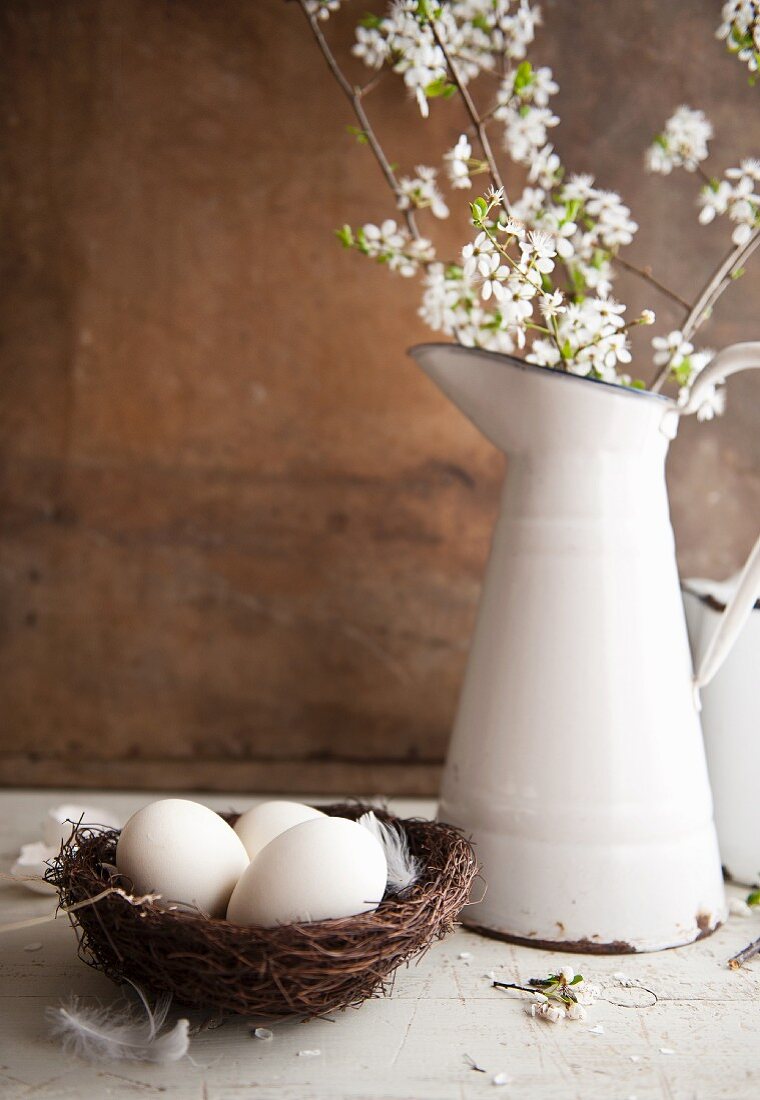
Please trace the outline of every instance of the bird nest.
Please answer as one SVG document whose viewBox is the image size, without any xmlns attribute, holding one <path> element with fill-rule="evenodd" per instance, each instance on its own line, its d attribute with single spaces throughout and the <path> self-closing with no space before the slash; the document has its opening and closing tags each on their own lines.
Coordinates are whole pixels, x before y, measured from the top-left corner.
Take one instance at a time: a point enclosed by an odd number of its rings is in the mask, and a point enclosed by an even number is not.
<svg viewBox="0 0 760 1100">
<path fill-rule="evenodd" d="M 118 983 L 128 980 L 154 995 L 169 993 L 180 1003 L 220 1014 L 232 1013 L 247 1016 L 315 1016 L 361 1003 L 367 998 L 386 994 L 394 971 L 450 932 L 467 898 L 478 869 L 471 846 L 456 828 L 437 822 L 397 818 L 374 807 L 353 803 L 319 807 L 329 815 L 355 819 L 371 808 L 381 820 L 401 826 L 421 869 L 419 879 L 403 898 L 386 896 L 376 910 L 351 917 L 263 929 L 244 927 L 165 904 L 156 898 L 136 899 L 113 865 L 119 831 L 82 827 L 63 848 L 47 875 L 78 933 L 80 958 Z M 238 815 L 224 815 L 233 825 Z"/>
</svg>

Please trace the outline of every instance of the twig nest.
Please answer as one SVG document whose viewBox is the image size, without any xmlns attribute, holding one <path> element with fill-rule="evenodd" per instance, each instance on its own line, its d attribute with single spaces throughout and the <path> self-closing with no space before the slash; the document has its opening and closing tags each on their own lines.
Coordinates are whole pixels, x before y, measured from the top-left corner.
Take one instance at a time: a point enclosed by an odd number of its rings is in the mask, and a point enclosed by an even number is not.
<svg viewBox="0 0 760 1100">
<path fill-rule="evenodd" d="M 310 922 L 353 916 L 376 909 L 384 896 L 388 874 L 384 851 L 376 837 L 360 824 L 342 818 L 322 816 L 304 821 L 275 837 L 256 857 L 244 872 L 232 894 L 227 912 L 227 919 L 236 924 L 266 928 L 301 922 Z"/>
<path fill-rule="evenodd" d="M 403 897 L 387 894 L 376 908 L 356 915 L 310 923 L 294 923 L 268 929 L 247 927 L 169 906 L 164 902 L 129 897 L 132 884 L 112 872 L 119 835 L 116 830 L 84 829 L 63 850 L 47 877 L 56 887 L 63 907 L 86 903 L 69 915 L 79 933 L 79 957 L 118 982 L 128 979 L 153 996 L 171 992 L 177 1002 L 215 1013 L 236 1013 L 248 1016 L 316 1016 L 363 1002 L 366 998 L 386 993 L 392 972 L 448 933 L 468 897 L 477 866 L 471 846 L 454 827 L 429 821 L 401 820 L 375 808 L 377 818 L 402 830 L 419 868 L 419 877 Z M 354 803 L 320 807 L 327 816 L 355 821 L 372 807 Z"/>
</svg>

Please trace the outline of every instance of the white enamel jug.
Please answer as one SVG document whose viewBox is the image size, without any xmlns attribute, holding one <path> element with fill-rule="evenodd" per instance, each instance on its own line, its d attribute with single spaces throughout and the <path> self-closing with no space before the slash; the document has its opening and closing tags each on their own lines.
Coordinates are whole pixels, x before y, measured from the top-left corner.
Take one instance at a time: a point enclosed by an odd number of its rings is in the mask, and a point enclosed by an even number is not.
<svg viewBox="0 0 760 1100">
<path fill-rule="evenodd" d="M 507 458 L 506 479 L 442 786 L 439 817 L 463 828 L 474 840 L 487 884 L 484 900 L 464 910 L 465 924 L 509 940 L 570 951 L 625 952 L 656 950 L 690 942 L 712 931 L 725 917 L 725 901 L 698 710 L 698 689 L 728 650 L 749 597 L 749 586 L 740 586 L 721 623 L 705 669 L 693 674 L 676 564 L 664 472 L 665 457 L 680 416 L 694 412 L 706 387 L 738 370 L 760 366 L 760 342 L 733 346 L 718 355 L 695 383 L 689 403 L 680 408 L 668 398 L 530 365 L 511 357 L 452 345 L 426 344 L 410 352 L 433 381 Z M 760 542 L 748 569 L 760 568 Z"/>
<path fill-rule="evenodd" d="M 736 882 L 754 886 L 760 885 L 760 799 L 758 789 L 760 774 L 760 600 L 756 600 L 726 660 L 702 693 L 702 722 L 710 781 L 713 793 L 716 825 L 721 858 L 726 874 Z M 720 582 L 694 578 L 683 582 L 684 601 L 694 663 L 701 664 L 719 618 L 732 597 L 741 578 Z M 760 598 L 760 585 L 755 588 L 755 596 Z"/>
</svg>

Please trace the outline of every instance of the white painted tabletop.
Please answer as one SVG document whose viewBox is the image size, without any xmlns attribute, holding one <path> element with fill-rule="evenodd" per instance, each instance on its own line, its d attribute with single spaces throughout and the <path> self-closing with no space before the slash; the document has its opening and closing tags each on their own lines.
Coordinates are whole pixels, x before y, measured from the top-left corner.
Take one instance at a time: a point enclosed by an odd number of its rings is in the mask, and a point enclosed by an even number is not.
<svg viewBox="0 0 760 1100">
<path fill-rule="evenodd" d="M 419 963 L 399 971 L 392 996 L 335 1015 L 333 1021 L 273 1024 L 274 1039 L 263 1042 L 251 1037 L 252 1023 L 237 1019 L 193 1035 L 188 1059 L 168 1066 L 118 1062 L 95 1065 L 65 1056 L 47 1033 L 45 1009 L 73 995 L 110 1004 L 121 996 L 113 984 L 77 959 L 74 934 L 66 918 L 21 931 L 0 933 L 0 1095 L 6 1100 L 25 1097 L 81 1100 L 161 1096 L 168 1100 L 466 1100 L 491 1096 L 594 1100 L 738 1100 L 760 1096 L 760 960 L 735 973 L 726 967 L 727 958 L 760 934 L 760 916 L 731 918 L 725 927 L 699 944 L 654 955 L 605 957 L 563 956 L 497 942 L 462 930 L 431 949 Z M 46 808 L 70 799 L 111 809 L 124 817 L 154 796 L 146 793 L 0 792 L 0 866 L 6 871 L 21 843 L 37 839 Z M 493 988 L 488 973 L 511 982 L 544 975 L 566 963 L 604 989 L 585 1022 L 546 1023 L 525 1013 L 526 996 Z M 0 925 L 52 911 L 53 901 L 0 879 Z M 653 1008 L 622 1007 L 611 1002 L 645 995 L 621 988 L 613 975 L 621 970 L 659 997 Z M 215 808 L 246 809 L 256 798 L 196 795 Z M 401 814 L 432 815 L 433 803 L 401 800 L 391 804 Z M 203 1014 L 177 1011 L 174 1016 L 189 1015 L 193 1026 L 203 1024 Z M 492 1084 L 497 1073 L 512 1079 L 504 1087 Z M 298 1051 L 317 1049 L 319 1056 L 299 1056 Z M 471 1069 L 468 1058 L 487 1072 Z"/>
</svg>

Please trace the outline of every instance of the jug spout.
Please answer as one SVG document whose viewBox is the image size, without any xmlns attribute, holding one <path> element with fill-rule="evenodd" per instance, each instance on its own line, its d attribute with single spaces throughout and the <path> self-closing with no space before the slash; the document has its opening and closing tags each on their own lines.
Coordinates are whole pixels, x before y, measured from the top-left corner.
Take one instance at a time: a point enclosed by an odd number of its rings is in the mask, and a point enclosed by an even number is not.
<svg viewBox="0 0 760 1100">
<path fill-rule="evenodd" d="M 432 380 L 489 441 L 505 453 L 586 449 L 592 437 L 596 446 L 608 451 L 643 449 L 656 452 L 662 460 L 668 444 L 660 427 L 674 403 L 658 394 L 637 391 L 544 368 L 504 354 L 452 344 L 430 343 L 414 346 L 408 351 Z"/>
<path fill-rule="evenodd" d="M 519 362 L 457 345 L 446 345 L 430 343 L 415 346 L 408 351 L 428 376 L 490 442 L 503 451 L 511 450 L 510 421 L 507 414 L 519 396 L 514 391 L 519 382 L 506 364 Z"/>
</svg>

